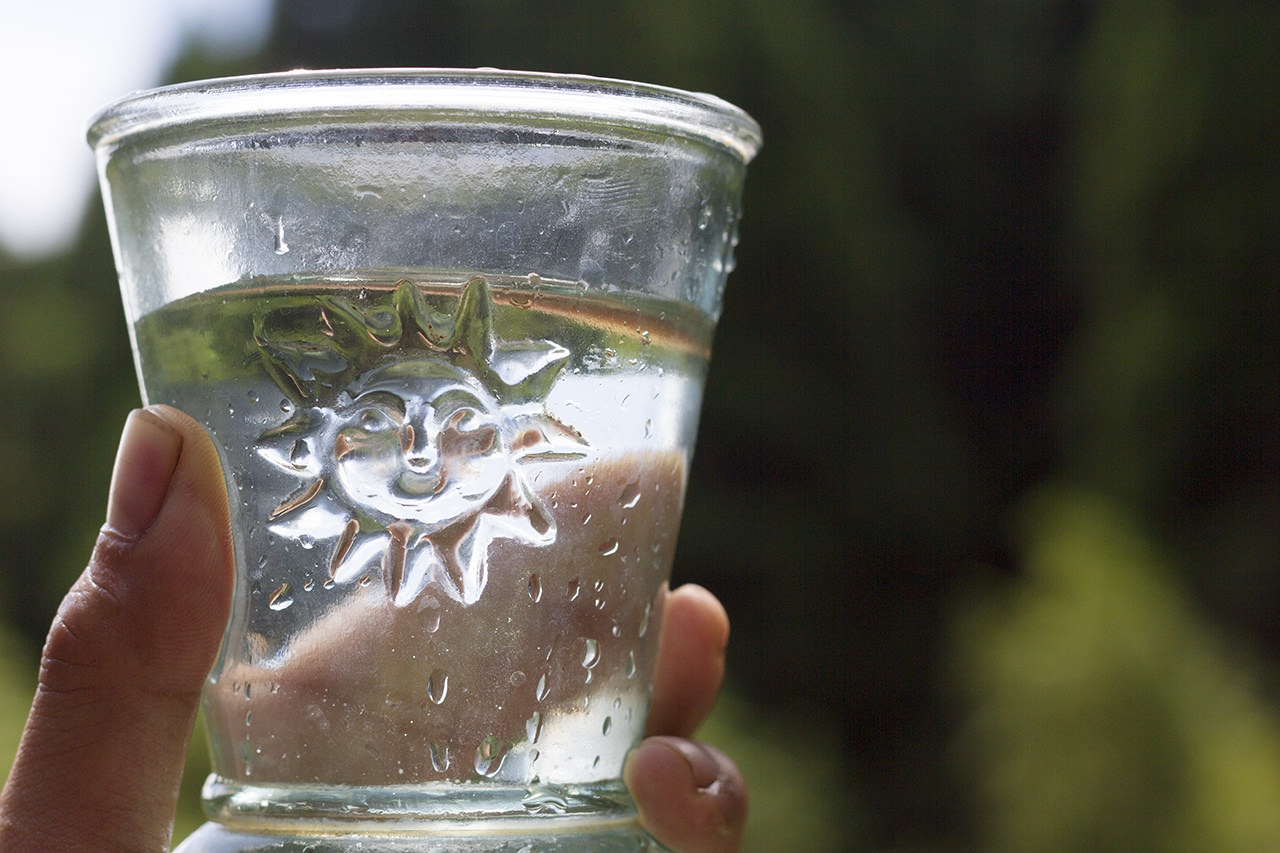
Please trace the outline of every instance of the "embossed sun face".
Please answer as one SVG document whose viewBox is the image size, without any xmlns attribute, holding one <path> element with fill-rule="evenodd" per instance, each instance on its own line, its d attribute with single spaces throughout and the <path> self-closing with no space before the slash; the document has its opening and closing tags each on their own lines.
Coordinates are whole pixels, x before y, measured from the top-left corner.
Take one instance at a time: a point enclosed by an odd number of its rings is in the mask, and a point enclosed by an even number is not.
<svg viewBox="0 0 1280 853">
<path fill-rule="evenodd" d="M 287 422 L 268 430 L 259 440 L 259 456 L 303 483 L 269 514 L 269 530 L 285 539 L 330 547 L 329 578 L 336 584 L 368 581 L 380 574 L 390 599 L 400 607 L 425 600 L 429 589 L 465 604 L 476 602 L 488 581 L 488 547 L 494 538 L 514 539 L 535 547 L 553 542 L 557 525 L 526 477 L 531 465 L 585 457 L 589 448 L 577 433 L 546 413 L 539 405 L 568 359 L 568 351 L 551 341 L 501 341 L 494 335 L 491 303 L 483 279 L 468 283 L 451 318 L 427 313 L 413 284 L 404 282 L 384 301 L 363 307 L 332 300 L 316 309 L 317 334 L 304 327 L 310 315 L 291 309 L 287 336 L 275 332 L 269 315 L 260 321 L 256 336 L 265 364 L 280 388 L 303 404 Z M 356 335 L 355 340 L 376 340 L 367 351 L 368 369 L 357 373 L 361 351 L 353 345 L 339 351 L 327 331 L 336 316 L 357 327 L 377 320 L 376 334 Z"/>
<path fill-rule="evenodd" d="M 409 522 L 421 533 L 432 533 L 482 509 L 496 495 L 506 479 L 516 474 L 507 446 L 513 439 L 516 426 L 482 385 L 450 365 L 436 361 L 422 360 L 395 364 L 367 376 L 355 401 L 339 413 L 332 441 L 334 487 L 352 507 L 386 523 Z"/>
</svg>

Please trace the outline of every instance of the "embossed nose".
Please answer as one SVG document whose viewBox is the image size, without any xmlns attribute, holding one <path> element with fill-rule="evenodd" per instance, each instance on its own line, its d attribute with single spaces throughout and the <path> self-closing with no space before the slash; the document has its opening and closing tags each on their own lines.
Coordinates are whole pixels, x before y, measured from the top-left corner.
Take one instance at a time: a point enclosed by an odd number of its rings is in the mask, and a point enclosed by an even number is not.
<svg viewBox="0 0 1280 853">
<path fill-rule="evenodd" d="M 439 459 L 439 452 L 437 446 L 437 441 L 434 431 L 428 429 L 421 421 L 416 429 L 413 424 L 405 424 L 402 431 L 402 444 L 406 465 L 415 472 L 425 472 L 435 466 Z"/>
</svg>

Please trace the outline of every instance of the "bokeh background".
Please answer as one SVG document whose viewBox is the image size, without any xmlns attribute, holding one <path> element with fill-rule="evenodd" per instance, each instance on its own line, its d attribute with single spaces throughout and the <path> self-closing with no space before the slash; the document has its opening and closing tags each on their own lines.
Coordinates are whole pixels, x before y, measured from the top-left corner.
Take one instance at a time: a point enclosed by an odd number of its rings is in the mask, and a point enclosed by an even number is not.
<svg viewBox="0 0 1280 853">
<path fill-rule="evenodd" d="M 749 171 L 740 248 L 717 341 L 675 575 L 715 590 L 733 616 L 727 690 L 703 734 L 739 759 L 753 790 L 747 851 L 1255 851 L 1280 848 L 1280 259 L 1280 5 L 1169 0 L 640 0 L 529 2 L 514 0 L 264 0 L 85 3 L 65 0 L 10 14 L 9 47 L 30 57 L 0 83 L 9 103 L 0 204 L 15 227 L 0 233 L 0 764 L 7 767 L 33 687 L 39 646 L 59 599 L 83 565 L 101 518 L 118 429 L 137 396 L 100 203 L 90 193 L 80 96 L 108 82 L 98 101 L 161 82 L 298 67 L 483 66 L 589 73 L 713 92 L 746 108 L 765 127 L 765 149 Z M 67 151 L 47 174 L 85 174 L 71 227 L 24 234 L 56 182 L 36 168 L 35 149 Z M 194 743 L 178 836 L 196 826 L 205 756 Z"/>
</svg>

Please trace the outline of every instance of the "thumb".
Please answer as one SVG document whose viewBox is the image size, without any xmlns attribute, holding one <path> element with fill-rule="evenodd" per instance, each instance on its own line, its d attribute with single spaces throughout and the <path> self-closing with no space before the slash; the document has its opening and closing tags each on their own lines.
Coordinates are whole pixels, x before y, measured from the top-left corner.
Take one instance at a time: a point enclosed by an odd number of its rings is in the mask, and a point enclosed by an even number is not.
<svg viewBox="0 0 1280 853">
<path fill-rule="evenodd" d="M 59 608 L 44 648 L 36 694 L 9 779 L 0 798 L 0 849 L 47 850 L 167 850 L 183 763 L 203 681 L 213 663 L 228 615 L 233 582 L 228 503 L 217 452 L 204 430 L 189 417 L 165 406 L 133 411 L 126 422 L 112 479 L 106 520 L 88 565 Z"/>
</svg>

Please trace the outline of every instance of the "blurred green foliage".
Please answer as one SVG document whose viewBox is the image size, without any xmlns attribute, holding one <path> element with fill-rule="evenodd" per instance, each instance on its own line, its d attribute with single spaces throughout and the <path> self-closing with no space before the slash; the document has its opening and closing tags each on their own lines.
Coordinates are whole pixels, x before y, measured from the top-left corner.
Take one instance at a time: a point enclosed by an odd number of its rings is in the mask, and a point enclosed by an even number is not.
<svg viewBox="0 0 1280 853">
<path fill-rule="evenodd" d="M 1163 0 L 862 0 L 778 0 L 521 4 L 510 0 L 334 0 L 320 5 L 281 0 L 264 55 L 233 67 L 192 53 L 171 74 L 176 79 L 301 66 L 488 65 L 625 77 L 713 92 L 743 106 L 764 125 L 766 148 L 749 173 L 739 259 L 717 341 L 676 573 L 720 594 L 734 618 L 727 697 L 704 732 L 740 760 L 754 792 L 747 850 L 1235 851 L 1280 849 L 1280 636 L 1280 301 L 1271 293 L 1280 261 L 1280 6 Z M 104 229 L 96 206 L 77 248 L 47 262 L 0 262 L 0 448 L 0 613 L 8 627 L 0 657 L 0 729 L 13 744 L 43 631 L 93 541 L 119 423 L 136 396 Z M 196 744 L 179 833 L 194 826 L 201 757 Z"/>
<path fill-rule="evenodd" d="M 1048 489 L 1024 499 L 1015 535 L 1025 576 L 1015 588 L 975 595 L 957 617 L 952 648 L 954 689 L 970 701 L 970 714 L 954 745 L 953 760 L 975 776 L 984 851 L 1246 851 L 1272 849 L 1280 833 L 1280 712 L 1259 693 L 1258 673 L 1246 652 L 1207 622 L 1178 584 L 1172 557 L 1143 534 L 1143 526 L 1110 499 L 1093 492 Z"/>
</svg>

